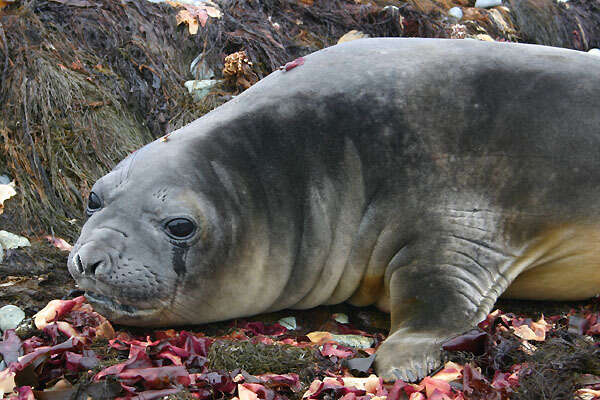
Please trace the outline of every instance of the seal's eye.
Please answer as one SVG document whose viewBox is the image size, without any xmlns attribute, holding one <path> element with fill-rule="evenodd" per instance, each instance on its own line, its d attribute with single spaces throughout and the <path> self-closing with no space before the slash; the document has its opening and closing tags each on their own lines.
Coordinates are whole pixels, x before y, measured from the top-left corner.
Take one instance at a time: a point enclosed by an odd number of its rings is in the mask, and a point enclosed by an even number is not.
<svg viewBox="0 0 600 400">
<path fill-rule="evenodd" d="M 165 225 L 166 230 L 169 235 L 170 236 L 176 239 L 186 239 L 192 236 L 196 229 L 194 222 L 186 218 L 176 218 L 167 222 Z"/>
<path fill-rule="evenodd" d="M 90 214 L 98 210 L 102 207 L 102 203 L 100 197 L 93 192 L 91 192 L 88 199 L 87 210 L 88 214 Z"/>
</svg>

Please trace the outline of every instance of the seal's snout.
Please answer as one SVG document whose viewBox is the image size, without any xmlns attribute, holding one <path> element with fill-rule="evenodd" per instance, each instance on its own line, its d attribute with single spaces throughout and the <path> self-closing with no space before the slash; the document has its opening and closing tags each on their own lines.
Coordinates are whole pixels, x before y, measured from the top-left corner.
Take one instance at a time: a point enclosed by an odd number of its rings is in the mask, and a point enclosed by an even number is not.
<svg viewBox="0 0 600 400">
<path fill-rule="evenodd" d="M 73 269 L 78 275 L 88 277 L 98 277 L 105 274 L 109 271 L 110 267 L 107 257 L 104 253 L 91 244 L 84 245 L 72 258 Z"/>
<path fill-rule="evenodd" d="M 81 255 L 77 254 L 74 260 L 77 271 L 81 274 L 91 275 L 95 275 L 97 268 L 105 262 L 103 260 L 93 261 L 90 262 L 86 260 L 86 262 L 82 261 L 80 256 Z"/>
</svg>

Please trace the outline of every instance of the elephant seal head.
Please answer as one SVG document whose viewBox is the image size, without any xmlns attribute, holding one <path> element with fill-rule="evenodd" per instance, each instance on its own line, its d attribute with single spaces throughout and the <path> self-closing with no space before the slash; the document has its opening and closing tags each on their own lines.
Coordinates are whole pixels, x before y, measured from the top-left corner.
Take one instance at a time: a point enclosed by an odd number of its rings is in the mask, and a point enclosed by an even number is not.
<svg viewBox="0 0 600 400">
<path fill-rule="evenodd" d="M 79 238 L 68 257 L 68 269 L 95 309 L 116 323 L 140 326 L 159 326 L 210 322 L 248 315 L 262 311 L 270 305 L 262 302 L 264 287 L 252 274 L 253 268 L 235 261 L 239 252 L 231 243 L 240 241 L 244 223 L 236 212 L 239 196 L 233 196 L 223 185 L 226 173 L 215 173 L 215 163 L 198 154 L 194 146 L 184 139 L 173 138 L 166 142 L 156 141 L 133 153 L 95 183 L 90 193 L 86 210 L 89 217 L 83 227 Z"/>
</svg>

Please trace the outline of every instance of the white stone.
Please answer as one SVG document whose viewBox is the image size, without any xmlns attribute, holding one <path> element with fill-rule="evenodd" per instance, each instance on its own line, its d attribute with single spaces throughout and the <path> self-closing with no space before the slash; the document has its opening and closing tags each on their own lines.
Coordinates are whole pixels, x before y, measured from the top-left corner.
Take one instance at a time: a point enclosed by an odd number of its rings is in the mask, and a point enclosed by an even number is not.
<svg viewBox="0 0 600 400">
<path fill-rule="evenodd" d="M 193 95 L 196 101 L 201 100 L 208 95 L 210 91 L 214 86 L 220 82 L 219 80 L 210 79 L 208 80 L 193 80 L 187 81 L 183 84 L 188 90 L 189 93 Z"/>
<path fill-rule="evenodd" d="M 331 338 L 335 341 L 344 346 L 352 347 L 357 348 L 364 349 L 369 348 L 373 346 L 375 340 L 374 338 L 357 335 L 346 334 L 344 335 L 331 334 Z"/>
<path fill-rule="evenodd" d="M 289 330 L 295 330 L 297 327 L 297 323 L 295 317 L 291 316 L 287 317 L 286 317 L 279 319 L 278 323 L 284 327 Z"/>
<path fill-rule="evenodd" d="M 28 239 L 6 231 L 0 230 L 0 262 L 2 262 L 4 255 L 4 249 L 11 249 L 21 247 L 30 246 Z"/>
<path fill-rule="evenodd" d="M 458 20 L 462 19 L 463 15 L 462 9 L 459 7 L 454 7 L 449 10 L 448 11 L 448 15 L 449 15 L 457 19 Z"/>
<path fill-rule="evenodd" d="M 475 4 L 476 9 L 477 8 L 489 8 L 502 5 L 502 1 L 500 0 L 477 0 Z"/>
<path fill-rule="evenodd" d="M 343 313 L 336 313 L 332 315 L 333 319 L 339 323 L 346 324 L 350 323 L 349 322 L 349 316 Z"/>
<path fill-rule="evenodd" d="M 24 237 L 2 230 L 0 230 L 0 246 L 4 249 L 12 249 L 14 248 L 30 246 L 30 243 L 28 239 Z"/>
<path fill-rule="evenodd" d="M 25 317 L 25 313 L 18 307 L 13 305 L 6 305 L 0 309 L 0 331 L 4 332 L 9 329 L 15 329 L 19 324 Z"/>
</svg>

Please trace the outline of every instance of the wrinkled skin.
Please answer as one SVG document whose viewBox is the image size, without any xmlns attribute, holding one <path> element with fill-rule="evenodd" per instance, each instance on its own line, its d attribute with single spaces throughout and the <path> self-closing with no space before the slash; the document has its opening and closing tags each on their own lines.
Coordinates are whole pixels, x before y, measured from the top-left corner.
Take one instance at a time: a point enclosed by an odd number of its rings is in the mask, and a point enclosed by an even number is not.
<svg viewBox="0 0 600 400">
<path fill-rule="evenodd" d="M 90 215 L 69 258 L 69 270 L 97 310 L 118 323 L 147 326 L 206 323 L 287 308 L 307 308 L 346 301 L 356 305 L 375 304 L 392 313 L 391 335 L 378 350 L 375 369 L 387 380 L 420 378 L 440 364 L 442 341 L 470 329 L 487 314 L 500 294 L 516 298 L 575 299 L 595 295 L 600 284 L 598 251 L 600 202 L 600 85 L 599 60 L 587 54 L 539 46 L 429 39 L 364 39 L 329 48 L 305 57 L 305 63 L 288 71 L 276 71 L 233 100 L 182 129 L 137 151 L 94 185 Z M 183 218 L 193 228 L 187 238 L 173 238 L 169 225 Z"/>
</svg>

